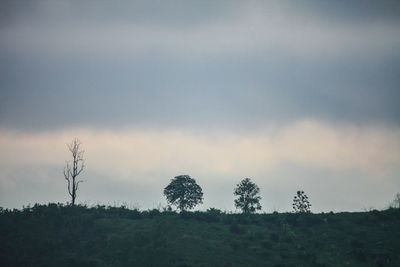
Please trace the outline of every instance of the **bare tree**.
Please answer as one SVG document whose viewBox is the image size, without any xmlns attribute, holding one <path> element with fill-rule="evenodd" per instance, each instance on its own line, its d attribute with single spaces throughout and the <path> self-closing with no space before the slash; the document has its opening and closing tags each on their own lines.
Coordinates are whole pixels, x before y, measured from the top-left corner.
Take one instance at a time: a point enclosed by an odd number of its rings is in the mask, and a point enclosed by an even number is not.
<svg viewBox="0 0 400 267">
<path fill-rule="evenodd" d="M 77 178 L 83 170 L 85 166 L 84 157 L 83 159 L 84 150 L 80 150 L 81 142 L 76 138 L 69 144 L 67 144 L 68 149 L 72 154 L 73 159 L 72 162 L 72 167 L 68 160 L 64 169 L 64 177 L 68 184 L 68 192 L 71 197 L 71 206 L 75 205 L 75 201 L 79 183 L 83 182 L 83 180 L 78 180 Z"/>
</svg>

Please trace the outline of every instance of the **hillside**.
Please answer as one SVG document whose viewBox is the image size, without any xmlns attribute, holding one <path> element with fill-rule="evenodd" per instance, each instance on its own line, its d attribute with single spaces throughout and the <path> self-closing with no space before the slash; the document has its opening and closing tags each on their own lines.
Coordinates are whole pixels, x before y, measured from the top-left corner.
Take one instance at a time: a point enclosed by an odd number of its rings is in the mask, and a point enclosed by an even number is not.
<svg viewBox="0 0 400 267">
<path fill-rule="evenodd" d="M 123 208 L 98 206 L 93 208 L 82 206 L 71 207 L 58 204 L 43 205 L 37 205 L 19 210 L 0 210 L 0 266 L 7 266 L 347 266 L 400 266 L 400 212 L 397 208 L 380 211 L 345 213 L 298 214 L 286 213 L 261 214 L 247 215 L 222 213 L 218 210 L 212 209 L 206 212 L 187 212 L 179 214 L 171 211 L 150 210 L 145 212 Z"/>
</svg>

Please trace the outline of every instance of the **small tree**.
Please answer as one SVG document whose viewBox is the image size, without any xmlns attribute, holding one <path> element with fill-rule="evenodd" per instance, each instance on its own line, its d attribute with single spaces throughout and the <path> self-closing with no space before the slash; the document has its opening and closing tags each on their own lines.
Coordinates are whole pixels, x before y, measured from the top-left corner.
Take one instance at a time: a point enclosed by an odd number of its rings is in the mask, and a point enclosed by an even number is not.
<svg viewBox="0 0 400 267">
<path fill-rule="evenodd" d="M 64 177 L 67 182 L 68 186 L 68 192 L 71 197 L 71 205 L 75 205 L 75 201 L 79 183 L 84 181 L 76 179 L 81 173 L 85 167 L 83 155 L 85 151 L 80 149 L 81 143 L 76 137 L 70 144 L 67 144 L 68 149 L 72 154 L 72 165 L 67 161 L 66 165 L 64 169 Z"/>
<path fill-rule="evenodd" d="M 203 197 L 202 188 L 197 184 L 195 180 L 188 175 L 180 175 L 171 180 L 170 184 L 166 187 L 163 192 L 167 199 L 167 202 L 178 207 L 182 211 L 194 208 L 198 204 L 202 203 Z"/>
<path fill-rule="evenodd" d="M 400 193 L 397 193 L 394 199 L 391 204 L 391 207 L 396 208 L 400 208 Z"/>
<path fill-rule="evenodd" d="M 239 198 L 234 200 L 235 206 L 237 208 L 238 208 L 242 209 L 243 213 L 251 213 L 256 211 L 257 210 L 261 210 L 261 206 L 259 202 L 262 198 L 258 195 L 260 191 L 259 187 L 248 178 L 245 178 L 238 184 L 234 191 L 234 195 L 238 196 Z"/>
<path fill-rule="evenodd" d="M 308 196 L 303 192 L 305 191 L 297 191 L 297 194 L 294 196 L 293 203 L 292 207 L 293 205 L 294 212 L 299 213 L 309 213 L 311 205 L 308 199 Z"/>
</svg>

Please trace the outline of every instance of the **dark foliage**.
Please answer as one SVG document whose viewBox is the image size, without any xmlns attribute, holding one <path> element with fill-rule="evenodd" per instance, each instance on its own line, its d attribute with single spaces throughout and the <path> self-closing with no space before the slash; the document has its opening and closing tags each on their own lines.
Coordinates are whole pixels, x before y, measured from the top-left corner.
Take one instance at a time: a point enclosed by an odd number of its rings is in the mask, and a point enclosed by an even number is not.
<svg viewBox="0 0 400 267">
<path fill-rule="evenodd" d="M 155 209 L 146 211 L 130 210 L 125 207 L 113 207 L 99 206 L 91 208 L 79 205 L 67 206 L 60 204 L 30 206 L 20 210 L 0 209 L 0 266 L 344 266 L 400 266 L 400 230 L 400 209 L 354 213 L 331 213 L 321 214 L 301 213 L 247 214 L 228 214 L 215 209 L 210 209 L 205 212 L 186 212 L 178 213 L 168 210 Z"/>
<path fill-rule="evenodd" d="M 248 178 L 245 178 L 238 184 L 234 191 L 234 195 L 239 197 L 234 201 L 236 207 L 241 209 L 245 213 L 251 213 L 256 211 L 257 210 L 261 210 L 261 206 L 259 202 L 262 199 L 259 195 L 260 190 L 259 187 Z"/>
<path fill-rule="evenodd" d="M 196 183 L 195 179 L 194 179 L 187 175 L 180 175 L 171 180 L 171 182 L 164 190 L 164 194 L 166 197 L 169 204 L 175 205 L 182 211 L 194 208 L 198 204 L 202 203 L 203 195 L 201 187 Z"/>
<path fill-rule="evenodd" d="M 309 201 L 308 196 L 303 192 L 305 191 L 297 191 L 296 196 L 294 196 L 293 203 L 293 205 L 292 205 L 295 212 L 300 213 L 306 213 L 310 212 L 310 209 L 311 205 Z"/>
</svg>

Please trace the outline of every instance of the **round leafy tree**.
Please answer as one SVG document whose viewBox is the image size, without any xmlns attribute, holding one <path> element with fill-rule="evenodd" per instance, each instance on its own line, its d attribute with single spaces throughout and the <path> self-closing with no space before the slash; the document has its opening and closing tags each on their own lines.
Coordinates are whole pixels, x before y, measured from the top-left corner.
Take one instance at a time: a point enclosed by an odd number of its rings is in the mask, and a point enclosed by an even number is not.
<svg viewBox="0 0 400 267">
<path fill-rule="evenodd" d="M 191 209 L 198 204 L 202 203 L 203 195 L 201 187 L 197 184 L 195 180 L 188 175 L 180 175 L 171 180 L 170 184 L 164 189 L 164 194 L 167 198 L 167 202 L 178 207 L 182 211 L 187 209 Z"/>
<path fill-rule="evenodd" d="M 258 194 L 259 194 L 260 190 L 259 187 L 248 178 L 245 178 L 238 184 L 234 191 L 234 195 L 238 196 L 239 198 L 234 200 L 236 208 L 240 208 L 245 213 L 251 213 L 256 211 L 257 210 L 261 210 L 261 206 L 259 202 L 261 198 Z"/>
<path fill-rule="evenodd" d="M 310 209 L 311 205 L 308 199 L 308 196 L 303 192 L 305 191 L 297 191 L 297 193 L 293 200 L 293 208 L 296 213 L 303 213 L 310 212 Z"/>
</svg>

